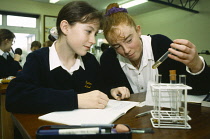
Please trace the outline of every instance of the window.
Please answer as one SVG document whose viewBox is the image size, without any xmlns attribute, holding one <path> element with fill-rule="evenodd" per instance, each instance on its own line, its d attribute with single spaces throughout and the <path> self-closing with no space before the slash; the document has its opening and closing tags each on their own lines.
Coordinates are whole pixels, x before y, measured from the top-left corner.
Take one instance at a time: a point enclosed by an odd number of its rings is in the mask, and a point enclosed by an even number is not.
<svg viewBox="0 0 210 139">
<path fill-rule="evenodd" d="M 13 50 L 17 49 L 15 48 L 20 48 L 24 51 L 29 52 L 30 50 L 30 48 L 31 42 L 35 40 L 35 34 L 21 33 L 14 33 L 15 35 L 15 42 L 12 46 Z"/>
<path fill-rule="evenodd" d="M 16 37 L 15 38 L 15 42 L 12 46 L 13 50 L 17 49 L 15 48 L 20 48 L 24 51 L 26 52 L 30 52 L 31 51 L 30 49 L 32 41 L 37 40 L 39 41 L 39 16 L 25 14 L 21 14 L 8 12 L 2 11 L 0 9 L 0 28 L 3 28 L 8 29 L 14 33 Z"/>
<path fill-rule="evenodd" d="M 16 16 L 11 15 L 7 15 L 7 26 L 11 26 L 24 27 L 36 28 L 36 18 L 30 17 Z"/>
</svg>

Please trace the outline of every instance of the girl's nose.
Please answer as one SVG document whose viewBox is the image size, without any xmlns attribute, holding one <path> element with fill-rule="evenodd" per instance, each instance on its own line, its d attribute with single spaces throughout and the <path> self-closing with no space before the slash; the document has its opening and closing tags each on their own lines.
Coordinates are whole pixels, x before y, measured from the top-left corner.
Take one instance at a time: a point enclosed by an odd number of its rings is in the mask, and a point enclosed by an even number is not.
<svg viewBox="0 0 210 139">
<path fill-rule="evenodd" d="M 127 54 L 130 52 L 130 48 L 125 46 L 123 46 L 124 53 Z"/>
<path fill-rule="evenodd" d="M 93 44 L 97 43 L 96 42 L 95 34 L 94 36 L 92 35 L 91 34 L 89 41 L 90 42 Z"/>
</svg>

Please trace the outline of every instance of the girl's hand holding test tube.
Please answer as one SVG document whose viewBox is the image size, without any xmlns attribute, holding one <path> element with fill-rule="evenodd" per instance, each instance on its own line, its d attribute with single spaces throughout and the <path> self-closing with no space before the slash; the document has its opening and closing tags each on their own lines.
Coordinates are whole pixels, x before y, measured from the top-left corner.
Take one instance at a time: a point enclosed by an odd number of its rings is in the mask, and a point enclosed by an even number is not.
<svg viewBox="0 0 210 139">
<path fill-rule="evenodd" d="M 194 44 L 187 40 L 183 39 L 177 39 L 173 41 L 170 46 L 173 48 L 169 48 L 167 52 L 161 57 L 159 58 L 153 66 L 152 68 L 154 69 L 156 68 L 169 57 L 170 58 L 183 63 L 184 64 L 189 68 L 191 72 L 195 73 L 200 71 L 203 67 L 203 63 L 201 59 L 198 55 L 198 53 Z"/>
<path fill-rule="evenodd" d="M 168 51 L 172 54 L 168 54 L 168 57 L 177 61 L 181 62 L 187 66 L 190 70 L 191 72 L 195 73 L 200 71 L 203 67 L 203 63 L 201 59 L 198 55 L 198 53 L 194 44 L 187 40 L 183 39 L 177 39 L 172 42 L 170 46 L 173 47 L 168 49 Z M 175 50 L 176 49 L 178 50 Z"/>
</svg>

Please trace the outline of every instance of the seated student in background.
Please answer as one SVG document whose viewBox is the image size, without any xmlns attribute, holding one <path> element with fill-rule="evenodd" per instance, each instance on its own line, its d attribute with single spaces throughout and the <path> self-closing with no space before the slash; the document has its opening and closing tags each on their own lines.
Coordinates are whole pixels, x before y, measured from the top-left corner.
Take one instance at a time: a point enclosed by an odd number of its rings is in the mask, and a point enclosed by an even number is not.
<svg viewBox="0 0 210 139">
<path fill-rule="evenodd" d="M 32 52 L 41 48 L 41 43 L 38 41 L 33 41 L 31 44 L 31 52 Z M 23 67 L 26 61 L 26 56 L 27 58 L 28 52 L 27 51 L 23 51 L 23 53 L 21 59 L 20 65 Z"/>
<path fill-rule="evenodd" d="M 3 78 L 5 78 L 9 76 L 16 76 L 17 72 L 18 71 L 22 69 L 19 62 L 21 57 L 20 54 L 14 54 L 14 59 L 9 53 L 10 49 L 11 50 L 13 43 L 13 41 L 15 37 L 14 33 L 7 29 L 0 29 L 0 79 Z"/>
<path fill-rule="evenodd" d="M 21 74 L 11 81 L 7 89 L 6 96 L 6 109 L 11 112 L 30 113 L 43 113 L 55 111 L 60 111 L 71 110 L 81 108 L 97 108 L 101 109 L 105 108 L 109 100 L 107 95 L 98 90 L 100 86 L 98 77 L 99 69 L 99 64 L 94 56 L 87 52 L 92 45 L 96 43 L 95 37 L 101 25 L 102 14 L 86 2 L 74 1 L 65 5 L 59 12 L 56 25 L 58 32 L 58 38 L 51 47 L 46 47 L 29 54 Z"/>
<path fill-rule="evenodd" d="M 49 33 L 48 38 L 49 40 L 44 42 L 43 45 L 43 47 L 51 47 L 54 41 L 56 41 L 58 38 L 57 34 L 57 30 L 56 27 L 53 27 L 50 31 L 50 35 Z"/>
<path fill-rule="evenodd" d="M 50 29 L 50 34 L 48 35 L 48 39 L 53 42 L 57 40 L 58 38 L 58 36 L 56 32 L 57 32 L 57 31 L 56 27 L 54 27 Z"/>
<path fill-rule="evenodd" d="M 23 67 L 25 62 L 26 62 L 26 58 L 28 54 L 29 53 L 25 50 L 20 49 L 22 48 L 16 48 L 15 51 L 15 53 L 21 54 L 20 64 L 22 68 Z"/>
<path fill-rule="evenodd" d="M 205 94 L 209 92 L 209 69 L 201 56 L 199 58 L 196 48 L 194 44 L 187 40 L 181 39 L 177 39 L 173 41 L 167 37 L 163 35 L 158 34 L 149 36 L 141 35 L 141 30 L 140 26 L 135 24 L 133 20 L 124 8 L 119 8 L 119 6 L 116 2 L 107 6 L 104 22 L 103 30 L 105 37 L 111 46 L 112 47 L 105 51 L 102 55 L 100 61 L 102 72 L 103 79 L 108 88 L 108 95 L 110 95 L 116 99 L 120 99 L 129 98 L 130 94 L 143 92 L 147 92 L 147 87 L 148 81 L 155 81 L 155 75 L 162 74 L 162 83 L 169 83 L 169 70 L 177 70 L 177 76 L 182 74 L 186 75 L 187 85 L 191 86 L 193 89 L 188 92 L 191 94 Z M 156 69 L 152 69 L 152 65 L 167 51 L 172 52 L 168 56 L 169 58 L 165 61 Z M 121 97 L 116 95 L 121 93 Z"/>
<path fill-rule="evenodd" d="M 41 48 L 41 43 L 38 41 L 33 41 L 31 44 L 31 50 L 32 52 Z"/>
<path fill-rule="evenodd" d="M 49 41 L 45 41 L 43 44 L 43 47 L 51 47 L 53 43 L 52 41 L 48 40 Z"/>
</svg>

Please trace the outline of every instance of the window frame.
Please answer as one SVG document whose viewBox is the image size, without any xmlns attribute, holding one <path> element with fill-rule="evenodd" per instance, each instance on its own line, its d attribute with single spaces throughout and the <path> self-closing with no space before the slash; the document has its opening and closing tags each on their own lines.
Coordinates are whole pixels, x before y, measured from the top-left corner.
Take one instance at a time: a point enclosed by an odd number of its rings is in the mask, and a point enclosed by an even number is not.
<svg viewBox="0 0 210 139">
<path fill-rule="evenodd" d="M 57 16 L 44 15 L 44 23 L 43 28 L 44 26 L 43 34 L 43 38 L 44 42 L 48 40 L 48 36 L 50 32 L 49 32 L 51 28 L 56 26 L 56 24 Z"/>
<path fill-rule="evenodd" d="M 15 12 L 1 11 L 0 9 L 0 13 L 2 16 L 2 25 L 0 25 L 0 28 L 8 29 L 13 32 L 16 33 L 22 33 L 31 34 L 35 34 L 35 40 L 38 40 L 39 42 L 40 38 L 40 17 L 39 15 L 31 14 L 19 13 Z M 7 15 L 23 16 L 26 17 L 35 17 L 36 19 L 36 28 L 25 27 L 13 26 L 7 26 Z M 28 47 L 30 47 L 29 44 Z"/>
</svg>

